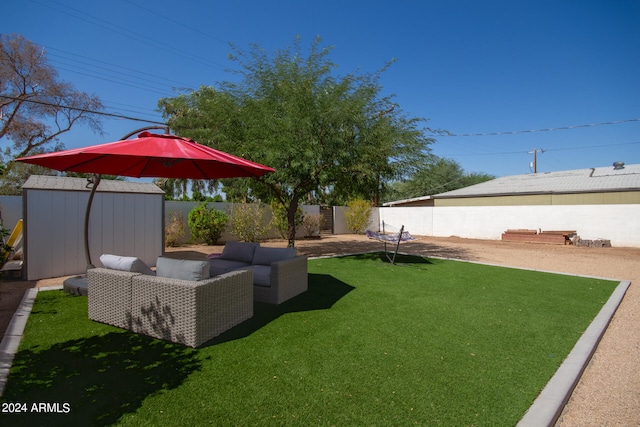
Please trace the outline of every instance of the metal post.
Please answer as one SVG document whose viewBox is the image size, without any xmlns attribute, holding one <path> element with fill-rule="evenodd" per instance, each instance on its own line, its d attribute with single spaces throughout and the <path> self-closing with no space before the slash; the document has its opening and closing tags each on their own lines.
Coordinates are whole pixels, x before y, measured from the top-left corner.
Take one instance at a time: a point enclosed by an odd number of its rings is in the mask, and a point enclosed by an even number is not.
<svg viewBox="0 0 640 427">
<path fill-rule="evenodd" d="M 91 269 L 96 267 L 92 263 L 89 245 L 89 225 L 91 206 L 98 186 L 101 180 L 101 174 L 93 174 L 93 178 L 88 178 L 88 182 L 87 187 L 91 186 L 91 191 L 89 197 L 85 214 L 84 227 L 84 240 L 85 254 L 87 265 L 87 270 Z M 168 125 L 163 126 L 149 126 L 137 129 L 124 136 L 121 140 L 125 140 L 137 133 L 147 130 L 158 129 L 164 130 L 168 134 L 170 133 L 170 129 Z"/>
<path fill-rule="evenodd" d="M 101 180 L 101 174 L 94 174 L 92 179 L 88 179 L 88 183 L 87 186 L 91 185 L 91 191 L 89 197 L 85 214 L 84 227 L 84 235 L 85 253 L 87 265 L 87 270 L 91 269 L 96 267 L 92 263 L 90 254 L 88 234 L 89 232 L 89 221 L 91 208 L 95 193 L 99 184 Z"/>
</svg>

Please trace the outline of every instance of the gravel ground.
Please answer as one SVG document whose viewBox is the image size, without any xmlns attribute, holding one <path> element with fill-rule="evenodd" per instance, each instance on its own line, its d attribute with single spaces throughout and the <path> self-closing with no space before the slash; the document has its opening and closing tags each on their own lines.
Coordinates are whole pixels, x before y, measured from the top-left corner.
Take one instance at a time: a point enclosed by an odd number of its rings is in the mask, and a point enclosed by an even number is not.
<svg viewBox="0 0 640 427">
<path fill-rule="evenodd" d="M 451 238 L 420 237 L 415 241 L 401 244 L 401 251 L 416 254 L 474 261 L 509 266 L 627 280 L 632 283 L 611 322 L 594 355 L 557 423 L 558 427 L 613 426 L 640 426 L 640 292 L 637 287 L 640 282 L 640 248 L 591 248 L 568 246 Z M 355 253 L 382 249 L 382 244 L 361 236 L 349 235 L 324 236 L 319 240 L 300 240 L 295 243 L 298 251 L 311 257 Z M 61 285 L 64 278 L 48 279 L 35 282 L 14 281 L 4 278 L 0 290 L 0 331 L 4 332 L 26 289 L 36 287 Z M 181 258 L 202 259 L 208 254 L 222 252 L 222 246 L 189 245 L 178 248 L 167 248 L 168 255 Z M 270 241 L 264 245 L 281 247 L 286 246 L 286 241 Z"/>
</svg>

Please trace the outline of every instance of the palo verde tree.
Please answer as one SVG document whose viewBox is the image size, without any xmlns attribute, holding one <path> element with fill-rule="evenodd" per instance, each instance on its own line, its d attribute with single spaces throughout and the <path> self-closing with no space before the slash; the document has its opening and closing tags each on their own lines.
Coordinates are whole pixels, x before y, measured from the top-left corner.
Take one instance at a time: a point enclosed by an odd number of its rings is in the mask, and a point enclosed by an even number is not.
<svg viewBox="0 0 640 427">
<path fill-rule="evenodd" d="M 0 141 L 3 149 L 1 154 L 4 166 L 3 184 L 12 183 L 2 186 L 4 190 L 19 187 L 18 182 L 27 178 L 30 170 L 28 167 L 18 167 L 10 161 L 16 158 L 51 150 L 58 150 L 64 148 L 58 138 L 76 125 L 85 125 L 98 134 L 102 134 L 101 122 L 95 113 L 104 108 L 97 97 L 77 90 L 69 83 L 60 80 L 56 71 L 48 62 L 45 50 L 19 35 L 0 35 Z"/>
<path fill-rule="evenodd" d="M 394 182 L 390 184 L 388 193 L 385 198 L 386 201 L 411 198 L 437 194 L 465 187 L 487 181 L 495 178 L 495 176 L 484 173 L 466 173 L 458 162 L 452 159 L 440 158 L 434 156 L 432 160 L 424 165 L 415 173 L 403 181 Z"/>
<path fill-rule="evenodd" d="M 274 200 L 287 211 L 289 245 L 294 245 L 296 230 L 296 213 L 302 201 L 326 188 L 346 198 L 357 196 L 373 200 L 383 182 L 415 170 L 427 156 L 432 139 L 427 137 L 419 126 L 421 119 L 406 117 L 390 96 L 382 96 L 379 78 L 389 64 L 376 73 L 336 75 L 336 65 L 328 59 L 332 48 L 320 46 L 320 37 L 313 41 L 308 52 L 304 52 L 297 37 L 293 47 L 270 54 L 257 45 L 251 45 L 247 52 L 233 47 L 231 59 L 237 63 L 237 81 L 220 83 L 217 88 L 205 85 L 196 91 L 160 101 L 159 106 L 172 129 L 177 133 L 245 158 L 273 167 L 277 170 L 249 183 L 247 199 L 257 199 L 269 203 Z"/>
</svg>

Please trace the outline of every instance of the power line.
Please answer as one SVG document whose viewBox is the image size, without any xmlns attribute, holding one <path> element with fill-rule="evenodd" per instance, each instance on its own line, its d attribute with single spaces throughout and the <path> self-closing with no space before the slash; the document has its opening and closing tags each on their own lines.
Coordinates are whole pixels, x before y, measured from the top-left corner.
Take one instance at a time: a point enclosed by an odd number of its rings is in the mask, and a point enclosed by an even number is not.
<svg viewBox="0 0 640 427">
<path fill-rule="evenodd" d="M 0 97 L 17 101 L 29 102 L 42 105 L 49 106 L 76 111 L 78 111 L 115 118 L 123 119 L 142 122 L 162 125 L 166 125 L 166 123 L 127 116 L 117 114 L 98 111 L 85 109 L 85 108 L 74 107 L 61 105 L 39 100 L 29 99 L 24 99 L 17 97 L 5 95 L 0 95 Z"/>
<path fill-rule="evenodd" d="M 130 30 L 126 28 L 112 23 L 84 12 L 78 9 L 62 4 L 54 0 L 49 1 L 55 4 L 59 7 L 52 6 L 51 4 L 44 4 L 36 0 L 31 0 L 32 2 L 44 7 L 50 8 L 58 12 L 75 18 L 93 25 L 116 33 L 121 36 L 125 36 L 129 38 L 161 50 L 172 53 L 172 54 L 215 69 L 224 71 L 221 65 L 214 62 L 203 59 L 197 56 L 184 51 L 183 49 L 172 47 L 164 43 L 159 42 L 147 36 Z M 62 11 L 60 7 L 67 9 Z"/>
<path fill-rule="evenodd" d="M 547 149 L 544 151 L 565 151 L 577 149 L 586 149 L 597 148 L 608 147 L 626 145 L 640 144 L 640 141 L 634 141 L 636 142 L 620 143 L 614 144 L 598 145 L 579 147 L 567 147 L 563 148 Z"/>
<path fill-rule="evenodd" d="M 136 106 L 122 103 L 114 101 L 104 100 L 100 99 L 107 110 L 111 110 L 119 112 L 124 111 L 136 114 L 151 116 L 157 116 L 160 114 L 158 110 L 154 109 Z"/>
<path fill-rule="evenodd" d="M 559 151 L 567 151 L 598 148 L 611 147 L 617 146 L 628 145 L 640 144 L 640 141 L 633 142 L 612 144 L 608 144 L 585 146 L 564 147 L 564 148 L 547 149 L 543 150 L 546 152 Z M 457 157 L 462 156 L 484 156 L 507 155 L 525 154 L 529 154 L 532 152 L 529 150 L 523 150 L 519 151 L 497 152 L 476 153 L 472 153 L 448 154 L 444 157 L 448 157 L 455 156 Z"/>
<path fill-rule="evenodd" d="M 116 76 L 104 75 L 107 77 L 101 77 L 97 74 L 101 74 L 103 73 L 92 74 L 96 72 L 78 67 L 74 69 L 65 68 L 58 65 L 55 67 L 59 70 L 61 70 L 105 81 L 146 91 L 158 94 L 164 96 L 169 96 L 173 95 L 169 91 L 165 91 L 161 88 L 157 88 L 150 86 L 140 84 L 136 84 L 128 83 L 124 80 Z M 89 71 L 90 73 L 79 71 L 77 70 L 82 70 Z"/>
<path fill-rule="evenodd" d="M 592 127 L 607 125 L 611 125 L 632 122 L 636 122 L 640 121 L 640 118 L 636 118 L 632 119 L 629 119 L 605 122 L 568 126 L 551 128 L 528 130 L 508 131 L 484 133 L 464 134 L 458 134 L 446 132 L 440 135 L 442 136 L 455 137 L 472 137 L 487 136 L 508 135 L 512 135 L 526 133 L 547 132 L 561 130 L 565 130 L 581 128 Z"/>
<path fill-rule="evenodd" d="M 52 64 L 61 64 L 62 66 L 56 65 L 56 69 L 58 69 L 92 77 L 120 84 L 124 84 L 138 88 L 143 89 L 151 90 L 155 92 L 163 93 L 172 92 L 164 88 L 167 86 L 161 87 L 162 83 L 147 80 L 139 81 L 143 78 L 116 72 L 104 69 L 98 70 L 79 66 L 73 63 L 65 62 L 58 60 L 50 60 Z M 128 77 L 132 77 L 133 79 L 118 76 L 118 74 Z M 71 67 L 72 68 L 64 68 L 63 66 Z M 89 65 L 90 68 L 95 66 Z"/>
<path fill-rule="evenodd" d="M 146 12 L 157 16 L 164 19 L 169 22 L 176 24 L 185 29 L 188 29 L 196 33 L 218 42 L 226 45 L 228 43 L 224 41 L 208 34 L 191 25 L 186 24 L 166 16 L 155 11 L 142 6 L 128 0 L 124 0 L 125 2 L 142 10 Z"/>
<path fill-rule="evenodd" d="M 174 95 L 172 91 L 175 86 L 170 89 L 165 89 L 160 86 L 169 84 L 180 85 L 182 90 L 188 89 L 193 90 L 188 84 L 165 78 L 156 75 L 121 66 L 97 59 L 72 53 L 67 51 L 43 45 L 38 45 L 47 51 L 63 52 L 64 56 L 49 52 L 50 56 L 61 58 L 66 61 L 72 61 L 72 63 L 62 62 L 55 60 L 50 61 L 51 63 L 68 65 L 75 68 L 71 69 L 62 67 L 58 65 L 55 67 L 58 69 L 124 86 L 132 87 L 143 90 L 156 93 L 166 97 Z M 156 113 L 156 110 L 147 108 L 146 111 L 141 111 L 125 110 L 143 114 Z M 146 108 L 125 104 L 119 104 L 131 108 L 142 110 Z M 77 63 L 98 69 L 87 68 L 79 67 L 73 63 Z M 112 70 L 93 63 L 102 64 L 115 69 Z M 75 59 L 73 58 L 77 57 L 87 60 L 85 61 Z M 157 86 L 150 86 L 144 83 L 150 83 Z M 78 70 L 84 70 L 88 72 L 84 73 Z M 110 102 L 113 104 L 118 104 L 117 102 Z M 118 71 L 118 69 L 124 70 L 126 71 Z M 105 100 L 105 104 L 110 103 Z"/>
<path fill-rule="evenodd" d="M 72 57 L 67 59 L 65 56 L 49 52 L 49 56 L 55 56 L 94 67 L 97 67 L 95 65 L 75 59 L 73 57 L 78 57 L 92 62 L 106 65 L 110 67 L 119 69 L 149 77 L 169 83 L 171 83 L 175 86 L 188 87 L 192 86 L 186 83 L 177 81 L 145 72 L 115 64 L 102 60 L 70 52 L 49 46 L 39 45 L 49 51 L 59 52 Z M 146 79 L 146 77 L 138 77 L 122 72 L 114 70 L 109 70 L 109 71 L 128 76 L 138 79 L 142 78 Z M 162 84 L 160 81 L 156 83 Z"/>
</svg>

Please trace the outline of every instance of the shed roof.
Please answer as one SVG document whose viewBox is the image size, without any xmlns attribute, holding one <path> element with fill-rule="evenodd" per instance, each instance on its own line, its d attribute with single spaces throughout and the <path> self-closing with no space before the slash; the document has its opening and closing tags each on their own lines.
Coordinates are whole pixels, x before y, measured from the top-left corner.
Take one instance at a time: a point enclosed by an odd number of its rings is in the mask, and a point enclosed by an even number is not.
<svg viewBox="0 0 640 427">
<path fill-rule="evenodd" d="M 91 191 L 87 186 L 87 179 L 83 178 L 77 178 L 52 176 L 31 175 L 22 187 L 24 189 L 50 190 L 67 191 Z M 122 181 L 116 180 L 105 180 L 100 181 L 97 192 L 137 193 L 138 194 L 164 194 L 164 191 L 152 183 Z"/>
<path fill-rule="evenodd" d="M 605 192 L 640 191 L 640 164 L 635 165 L 626 165 L 621 169 L 615 169 L 611 167 L 604 167 L 542 173 L 518 175 L 502 177 L 482 183 L 432 196 L 434 198 L 452 198 L 513 195 L 558 194 Z"/>
</svg>

